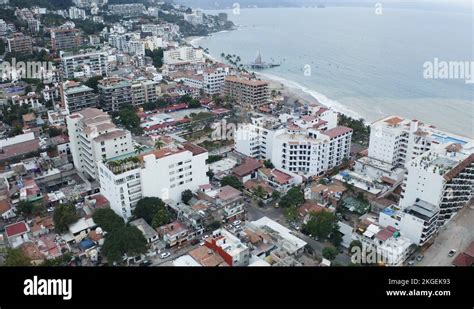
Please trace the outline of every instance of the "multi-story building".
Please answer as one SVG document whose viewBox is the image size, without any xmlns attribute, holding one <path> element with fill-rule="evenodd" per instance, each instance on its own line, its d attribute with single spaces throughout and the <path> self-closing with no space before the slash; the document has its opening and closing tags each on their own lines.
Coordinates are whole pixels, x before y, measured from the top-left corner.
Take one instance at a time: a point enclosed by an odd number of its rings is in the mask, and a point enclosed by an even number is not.
<svg viewBox="0 0 474 309">
<path fill-rule="evenodd" d="M 128 4 L 121 4 L 109 5 L 108 7 L 109 11 L 116 15 L 125 16 L 141 16 L 144 12 L 146 10 L 145 6 L 141 3 L 132 3 Z"/>
<path fill-rule="evenodd" d="M 385 265 L 390 266 L 402 266 L 404 261 L 408 258 L 411 253 L 411 248 L 412 242 L 407 238 L 401 235 L 397 228 L 390 226 L 382 228 L 375 224 L 370 224 L 363 233 L 354 233 L 353 237 L 362 243 L 361 263 Z"/>
<path fill-rule="evenodd" d="M 82 8 L 87 7 L 87 8 L 91 7 L 96 6 L 100 7 L 106 5 L 108 2 L 108 0 L 73 0 L 73 3 L 78 7 Z"/>
<path fill-rule="evenodd" d="M 267 81 L 260 80 L 234 76 L 228 76 L 225 78 L 224 91 L 224 95 L 228 96 L 236 102 L 236 103 L 246 107 L 254 109 L 258 107 L 263 104 L 268 103 L 269 97 L 269 86 Z"/>
<path fill-rule="evenodd" d="M 67 81 L 62 84 L 61 89 L 61 100 L 62 106 L 66 109 L 68 113 L 73 113 L 81 110 L 87 108 L 93 107 L 97 107 L 98 102 L 98 98 L 93 89 L 77 82 L 73 81 Z"/>
<path fill-rule="evenodd" d="M 92 108 L 87 108 L 69 115 L 66 119 L 70 141 L 71 152 L 76 169 L 92 179 L 97 179 L 97 164 L 102 161 L 128 153 L 133 150 L 133 147 L 130 132 L 117 128 L 108 114 L 98 109 Z"/>
<path fill-rule="evenodd" d="M 415 244 L 419 246 L 423 246 L 431 241 L 439 228 L 439 214 L 440 210 L 438 206 L 434 205 L 422 200 L 418 200 L 411 206 L 407 207 L 403 210 L 395 206 L 388 207 L 379 213 L 379 219 L 378 223 L 382 227 L 392 226 L 397 228 L 403 236 L 408 238 Z"/>
<path fill-rule="evenodd" d="M 352 129 L 342 126 L 328 127 L 328 122 L 321 118 L 311 116 L 311 118 L 297 119 L 292 122 L 277 120 L 273 118 L 264 117 L 252 118 L 252 123 L 244 125 L 237 129 L 234 136 L 237 151 L 251 157 L 271 160 L 275 167 L 300 175 L 308 176 L 321 175 L 328 170 L 341 164 L 345 158 L 349 158 L 352 133 Z M 281 115 L 280 119 L 287 119 L 286 115 Z M 332 114 L 327 114 L 328 119 L 332 119 Z"/>
<path fill-rule="evenodd" d="M 161 94 L 161 88 L 158 82 L 150 80 L 137 80 L 132 83 L 132 104 L 135 106 L 139 106 L 149 102 L 153 102 L 157 100 Z"/>
<path fill-rule="evenodd" d="M 119 215 L 128 220 L 131 216 L 133 210 L 141 197 L 157 197 L 163 200 L 171 200 L 176 202 L 181 200 L 181 193 L 186 190 L 197 191 L 200 185 L 208 184 L 206 161 L 208 157 L 207 151 L 203 148 L 187 143 L 175 146 L 171 145 L 161 149 L 146 149 L 140 156 L 133 152 L 110 159 L 106 162 L 99 162 L 99 173 L 102 193 L 110 202 L 111 208 Z"/>
<path fill-rule="evenodd" d="M 163 58 L 163 64 L 175 64 L 185 62 L 204 62 L 204 58 L 203 49 L 197 48 L 190 46 L 183 46 L 178 48 L 164 51 Z"/>
<path fill-rule="evenodd" d="M 32 42 L 31 37 L 24 35 L 21 33 L 15 33 L 7 39 L 8 51 L 13 53 L 22 54 L 31 54 L 32 52 Z"/>
<path fill-rule="evenodd" d="M 229 68 L 227 67 L 224 68 L 220 67 L 218 68 L 206 69 L 203 74 L 203 88 L 205 93 L 209 95 L 216 95 L 221 93 L 224 87 L 226 77 L 229 73 Z"/>
<path fill-rule="evenodd" d="M 229 266 L 248 266 L 250 259 L 250 252 L 248 247 L 244 244 L 235 236 L 226 230 L 221 228 L 217 230 L 212 233 L 212 237 L 208 238 L 205 242 L 205 246 L 212 250 L 216 253 L 220 255 Z"/>
<path fill-rule="evenodd" d="M 29 32 L 36 33 L 40 31 L 40 26 L 41 24 L 39 20 L 34 18 L 32 18 L 27 20 L 28 28 Z"/>
<path fill-rule="evenodd" d="M 127 52 L 132 55 L 139 55 L 144 56 L 145 54 L 145 41 L 141 40 L 138 40 L 134 39 L 136 40 L 131 40 L 127 42 Z"/>
<path fill-rule="evenodd" d="M 132 85 L 131 81 L 123 78 L 117 78 L 107 78 L 100 80 L 98 84 L 99 98 L 99 102 L 102 108 L 107 112 L 120 110 L 121 106 L 125 105 L 129 105 L 133 104 L 133 100 Z"/>
<path fill-rule="evenodd" d="M 115 34 L 111 34 L 108 38 L 108 42 L 112 47 L 116 48 L 121 51 L 126 51 L 127 49 L 127 35 L 123 34 L 113 33 Z"/>
<path fill-rule="evenodd" d="M 51 43 L 53 52 L 58 52 L 62 50 L 73 49 L 79 47 L 81 47 L 82 43 L 82 37 L 78 29 L 70 28 L 64 29 L 59 28 L 51 30 Z"/>
<path fill-rule="evenodd" d="M 69 11 L 69 18 L 74 20 L 75 19 L 82 19 L 82 20 L 86 18 L 86 11 L 82 9 L 72 6 L 71 8 L 70 6 L 68 13 Z"/>
<path fill-rule="evenodd" d="M 2 19 L 0 19 L 0 37 L 2 37 L 6 36 L 8 27 L 7 26 L 6 22 Z"/>
<path fill-rule="evenodd" d="M 474 189 L 474 152 L 472 148 L 468 149 L 464 148 L 459 144 L 455 143 L 440 149 L 438 148 L 430 150 L 407 164 L 407 170 L 402 187 L 401 199 L 399 205 L 403 209 L 414 205 L 419 199 L 439 207 L 440 209 L 438 221 L 441 226 L 452 218 L 456 214 L 458 210 L 465 206 L 472 198 Z"/>
<path fill-rule="evenodd" d="M 94 76 L 107 76 L 108 68 L 108 56 L 106 52 L 91 52 L 80 54 L 76 54 L 60 52 L 60 56 L 63 73 L 63 77 L 66 79 L 85 77 L 88 78 Z"/>
<path fill-rule="evenodd" d="M 462 137 L 458 136 L 438 130 L 434 126 L 425 124 L 417 120 L 411 120 L 396 116 L 389 116 L 371 124 L 371 131 L 368 155 L 370 158 L 384 162 L 389 164 L 393 167 L 403 167 L 412 160 L 431 149 L 432 145 L 446 144 L 446 146 L 452 143 L 459 143 L 463 145 L 469 141 Z"/>
<path fill-rule="evenodd" d="M 231 222 L 240 219 L 244 219 L 244 200 L 243 193 L 236 189 L 228 185 L 221 188 L 220 189 L 216 196 L 216 203 L 219 208 L 223 209 L 224 215 L 224 220 L 227 222 Z"/>
</svg>

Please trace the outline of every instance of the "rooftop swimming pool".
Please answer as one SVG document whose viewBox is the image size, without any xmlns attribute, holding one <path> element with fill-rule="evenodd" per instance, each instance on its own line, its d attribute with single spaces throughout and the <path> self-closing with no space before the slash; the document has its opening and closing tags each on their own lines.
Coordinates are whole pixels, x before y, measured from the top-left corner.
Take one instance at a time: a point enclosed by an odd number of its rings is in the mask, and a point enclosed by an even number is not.
<svg viewBox="0 0 474 309">
<path fill-rule="evenodd" d="M 458 143 L 462 145 L 467 144 L 467 142 L 466 141 L 455 138 L 454 137 L 437 135 L 438 134 L 434 134 L 431 136 L 435 139 L 434 140 L 439 142 L 443 144 L 452 143 Z"/>
</svg>

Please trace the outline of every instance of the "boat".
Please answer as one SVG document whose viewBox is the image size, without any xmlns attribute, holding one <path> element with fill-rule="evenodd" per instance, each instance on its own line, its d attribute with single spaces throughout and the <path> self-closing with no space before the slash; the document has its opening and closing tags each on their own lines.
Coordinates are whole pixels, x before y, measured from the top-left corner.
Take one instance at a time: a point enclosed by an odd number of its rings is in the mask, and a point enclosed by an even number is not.
<svg viewBox="0 0 474 309">
<path fill-rule="evenodd" d="M 260 51 L 258 51 L 257 54 L 257 56 L 254 62 L 247 65 L 253 69 L 263 69 L 275 67 L 280 66 L 280 64 L 272 63 L 267 63 L 262 60 L 262 57 Z"/>
</svg>

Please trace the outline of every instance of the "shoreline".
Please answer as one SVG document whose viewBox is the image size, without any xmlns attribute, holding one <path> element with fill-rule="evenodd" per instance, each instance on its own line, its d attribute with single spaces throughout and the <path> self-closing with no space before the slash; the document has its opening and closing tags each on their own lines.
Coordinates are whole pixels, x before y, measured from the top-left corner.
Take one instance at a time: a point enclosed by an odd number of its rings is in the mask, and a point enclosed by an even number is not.
<svg viewBox="0 0 474 309">
<path fill-rule="evenodd" d="M 311 105 L 321 105 L 332 109 L 336 112 L 347 116 L 357 120 L 362 119 L 368 126 L 371 123 L 361 115 L 356 112 L 351 110 L 338 101 L 329 98 L 316 90 L 307 88 L 295 81 L 289 80 L 282 77 L 259 71 L 254 71 L 248 70 L 248 72 L 253 73 L 258 77 L 267 81 L 268 81 L 270 90 L 274 89 L 281 92 L 281 93 L 284 98 L 284 105 L 289 102 L 293 104 L 296 100 L 302 103 L 307 103 Z M 207 37 L 205 36 L 191 36 L 184 39 L 189 44 L 195 47 L 199 47 L 198 42 Z M 213 61 L 223 63 L 223 62 L 211 54 L 207 53 L 204 53 L 205 57 Z M 230 32 L 227 30 L 217 32 L 218 33 Z"/>
</svg>

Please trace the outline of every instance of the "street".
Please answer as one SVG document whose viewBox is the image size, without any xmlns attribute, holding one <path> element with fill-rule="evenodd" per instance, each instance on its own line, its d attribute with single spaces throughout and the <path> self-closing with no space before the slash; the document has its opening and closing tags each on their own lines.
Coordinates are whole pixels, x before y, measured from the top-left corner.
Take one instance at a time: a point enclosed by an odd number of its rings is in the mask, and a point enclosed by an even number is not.
<svg viewBox="0 0 474 309">
<path fill-rule="evenodd" d="M 308 243 L 314 251 L 318 256 L 322 257 L 322 252 L 325 247 L 330 245 L 330 243 L 323 243 L 312 238 L 304 234 L 289 227 L 285 217 L 281 208 L 276 208 L 272 205 L 268 205 L 264 207 L 260 207 L 252 203 L 246 203 L 247 217 L 247 221 L 254 221 L 259 219 L 265 216 L 292 230 L 293 234 Z M 338 265 L 345 266 L 351 264 L 350 256 L 345 253 L 339 253 L 333 262 Z"/>
</svg>

